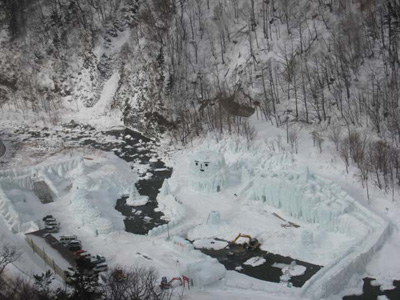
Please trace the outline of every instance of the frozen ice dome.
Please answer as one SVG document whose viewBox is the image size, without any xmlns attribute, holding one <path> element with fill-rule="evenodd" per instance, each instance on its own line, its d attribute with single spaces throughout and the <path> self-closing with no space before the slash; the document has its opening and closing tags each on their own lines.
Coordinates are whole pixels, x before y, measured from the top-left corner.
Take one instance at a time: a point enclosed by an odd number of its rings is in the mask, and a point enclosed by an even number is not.
<svg viewBox="0 0 400 300">
<path fill-rule="evenodd" d="M 94 208 L 89 208 L 85 211 L 84 216 L 84 221 L 85 225 L 93 224 L 96 220 L 100 217 L 101 213 L 98 209 Z"/>
<path fill-rule="evenodd" d="M 207 221 L 207 225 L 219 225 L 220 223 L 220 213 L 217 211 L 211 211 L 209 214 Z"/>
<path fill-rule="evenodd" d="M 71 206 L 75 213 L 83 215 L 87 209 L 91 207 L 91 204 L 87 199 L 81 198 L 77 201 L 73 202 Z"/>
<path fill-rule="evenodd" d="M 111 220 L 108 219 L 103 217 L 99 217 L 93 225 L 98 235 L 99 234 L 107 234 L 113 231 L 113 225 L 111 221 Z"/>
<path fill-rule="evenodd" d="M 96 184 L 94 180 L 90 177 L 86 175 L 83 175 L 76 178 L 73 183 L 73 187 L 76 189 L 86 189 L 88 190 L 92 188 Z"/>
<path fill-rule="evenodd" d="M 193 190 L 204 192 L 218 192 L 222 190 L 227 186 L 229 178 L 229 172 L 227 166 L 226 166 L 224 157 L 219 153 L 211 151 L 199 151 L 194 154 L 190 161 L 190 166 L 189 171 L 190 173 L 189 184 Z"/>
</svg>

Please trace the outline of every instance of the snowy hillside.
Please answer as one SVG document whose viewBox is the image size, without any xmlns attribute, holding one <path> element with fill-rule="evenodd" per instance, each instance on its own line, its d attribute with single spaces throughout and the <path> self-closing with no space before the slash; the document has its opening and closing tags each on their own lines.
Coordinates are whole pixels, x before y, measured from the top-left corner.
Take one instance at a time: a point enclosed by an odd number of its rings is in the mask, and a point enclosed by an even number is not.
<svg viewBox="0 0 400 300">
<path fill-rule="evenodd" d="M 99 290 L 105 299 L 115 299 L 107 293 L 123 281 L 125 297 L 128 287 L 141 282 L 135 272 L 148 274 L 153 299 L 179 298 L 203 299 L 354 299 L 347 296 L 400 298 L 400 265 L 397 256 L 400 246 L 400 73 L 400 0 L 214 0 L 0 0 L 0 287 L 0 294 L 11 298 L 15 275 L 21 275 L 29 288 L 52 293 L 66 281 L 68 265 L 74 268 L 74 273 L 101 274 Z M 52 269 L 55 279 L 51 285 L 34 288 L 33 275 Z M 75 247 L 82 247 L 91 254 L 68 248 L 68 235 Z M 78 289 L 69 283 L 66 293 L 73 298 Z M 11 260 L 1 260 L 11 249 L 18 249 Z M 82 256 L 90 270 L 79 270 Z"/>
</svg>

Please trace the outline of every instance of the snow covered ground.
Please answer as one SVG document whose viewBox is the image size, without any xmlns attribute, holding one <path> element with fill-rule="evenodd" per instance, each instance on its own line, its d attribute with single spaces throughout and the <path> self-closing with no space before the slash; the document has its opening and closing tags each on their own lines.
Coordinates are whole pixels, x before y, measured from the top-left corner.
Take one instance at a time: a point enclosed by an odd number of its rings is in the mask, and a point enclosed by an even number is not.
<svg viewBox="0 0 400 300">
<path fill-rule="evenodd" d="M 5 186 L 5 193 L 12 202 L 22 223 L 40 220 L 45 214 L 53 214 L 61 223 L 60 234 L 75 234 L 81 239 L 85 250 L 106 256 L 109 266 L 142 264 L 155 267 L 163 277 L 179 276 L 187 267 L 204 259 L 204 255 L 195 250 L 183 251 L 167 238 L 176 235 L 193 240 L 196 247 L 215 248 L 225 247 L 225 242 L 212 240 L 216 237 L 229 241 L 234 239 L 239 232 L 248 234 L 259 239 L 263 250 L 324 266 L 339 262 L 365 240 L 364 236 L 375 232 L 373 227 L 362 226 L 353 232 L 334 230 L 317 222 L 308 222 L 300 217 L 295 218 L 281 208 L 266 204 L 248 196 L 252 188 L 244 183 L 256 175 L 265 172 L 280 174 L 292 172 L 306 177 L 311 174 L 323 182 L 333 182 L 344 191 L 339 197 L 353 199 L 363 207 L 373 212 L 379 226 L 391 222 L 391 233 L 383 247 L 372 256 L 367 266 L 355 266 L 352 280 L 341 283 L 342 296 L 360 290 L 360 279 L 366 276 L 373 277 L 385 286 L 389 286 L 392 280 L 400 278 L 400 264 L 395 260 L 400 244 L 400 237 L 398 229 L 400 208 L 398 202 L 392 202 L 390 196 L 377 189 L 371 189 L 371 204 L 367 204 L 366 193 L 353 169 L 347 174 L 341 161 L 333 155 L 334 145 L 324 144 L 322 153 L 312 146 L 312 140 L 305 130 L 301 134 L 298 154 L 291 153 L 290 148 L 285 142 L 285 130 L 276 128 L 254 118 L 251 123 L 257 128 L 258 134 L 254 144 L 248 144 L 244 141 L 233 137 L 217 138 L 211 136 L 195 143 L 192 148 L 172 151 L 169 163 L 175 169 L 169 183 L 170 191 L 185 210 L 185 216 L 174 228 L 153 236 L 141 236 L 124 232 L 123 216 L 114 209 L 115 201 L 123 194 L 128 193 L 131 186 L 137 179 L 137 169 L 131 170 L 129 164 L 110 153 L 82 148 L 39 157 L 33 152 L 30 157 L 26 149 L 17 150 L 13 158 L 13 167 L 25 165 L 24 169 L 19 168 L 11 172 L 3 172 L 2 181 L 8 176 L 19 176 L 30 174 L 42 168 L 58 193 L 54 203 L 42 204 L 29 189 Z M 195 288 L 185 292 L 191 299 L 227 299 L 231 298 L 250 299 L 292 299 L 309 298 L 309 294 L 302 295 L 300 289 L 254 279 L 234 271 L 227 271 L 224 278 L 201 289 Z M 204 193 L 190 189 L 188 176 L 191 155 L 200 149 L 208 149 L 223 154 L 230 172 L 229 183 L 225 190 L 219 193 Z M 93 228 L 85 225 L 85 218 L 79 215 L 71 203 L 77 189 L 85 190 L 93 209 L 98 210 L 101 216 L 112 221 L 112 233 L 97 235 Z M 4 226 L 0 226 L 2 241 L 18 245 L 25 252 L 15 266 L 27 274 L 39 273 L 47 269 L 43 262 L 32 252 L 24 241 L 22 233 L 14 234 Z M 90 157 L 75 167 L 71 168 L 59 167 L 72 156 Z M 219 211 L 222 220 L 214 224 L 207 222 L 211 211 Z M 40 165 L 32 168 L 26 166 L 34 165 L 40 160 Z M 248 264 L 262 263 L 261 259 Z M 339 297 L 331 295 L 332 300 Z"/>
</svg>

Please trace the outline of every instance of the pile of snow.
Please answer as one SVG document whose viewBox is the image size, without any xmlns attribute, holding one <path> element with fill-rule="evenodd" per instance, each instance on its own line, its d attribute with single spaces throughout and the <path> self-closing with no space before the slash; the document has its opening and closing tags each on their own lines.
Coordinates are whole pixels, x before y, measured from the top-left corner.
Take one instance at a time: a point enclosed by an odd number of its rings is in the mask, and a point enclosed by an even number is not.
<svg viewBox="0 0 400 300">
<path fill-rule="evenodd" d="M 200 239 L 193 242 L 194 246 L 198 249 L 204 249 L 219 250 L 224 249 L 227 245 L 228 247 L 228 242 L 219 240 L 211 239 Z"/>
<path fill-rule="evenodd" d="M 224 237 L 232 235 L 232 228 L 226 223 L 221 221 L 220 213 L 217 211 L 211 211 L 208 216 L 205 224 L 198 225 L 188 231 L 187 235 L 190 240 L 204 240 L 211 239 L 217 237 Z M 201 246 L 197 248 L 202 248 Z"/>
<path fill-rule="evenodd" d="M 254 267 L 262 265 L 266 262 L 266 259 L 262 257 L 260 257 L 256 256 L 258 257 L 253 257 L 249 259 L 245 262 L 242 264 L 247 265 Z"/>
<path fill-rule="evenodd" d="M 189 175 L 189 184 L 192 189 L 197 191 L 209 193 L 222 191 L 228 185 L 229 179 L 229 172 L 227 166 L 226 166 L 224 157 L 219 153 L 211 151 L 199 151 L 194 154 L 190 162 Z"/>
<path fill-rule="evenodd" d="M 297 265 L 297 264 L 294 260 L 290 265 L 281 263 L 275 263 L 271 266 L 278 268 L 280 268 L 282 271 L 283 275 L 287 274 L 288 275 L 291 277 L 298 276 L 300 276 L 304 274 L 307 268 L 305 266 Z"/>
<path fill-rule="evenodd" d="M 188 264 L 184 270 L 183 269 L 182 275 L 186 276 L 190 279 L 194 286 L 199 288 L 203 288 L 208 285 L 216 282 L 221 279 L 225 277 L 226 273 L 225 267 L 221 264 L 214 258 L 207 257 L 200 261 Z"/>
</svg>

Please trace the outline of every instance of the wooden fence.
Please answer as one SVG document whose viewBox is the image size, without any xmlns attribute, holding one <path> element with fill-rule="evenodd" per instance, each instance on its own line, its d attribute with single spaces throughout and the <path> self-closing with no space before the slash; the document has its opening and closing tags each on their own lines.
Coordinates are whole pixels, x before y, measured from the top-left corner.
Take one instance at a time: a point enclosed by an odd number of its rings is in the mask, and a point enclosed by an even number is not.
<svg viewBox="0 0 400 300">
<path fill-rule="evenodd" d="M 27 236 L 25 238 L 27 242 L 33 250 L 34 252 L 38 254 L 49 267 L 53 270 L 55 274 L 59 275 L 65 282 L 66 280 L 65 270 L 58 266 L 52 258 L 45 252 L 44 248 L 40 248 L 32 239 Z"/>
</svg>

